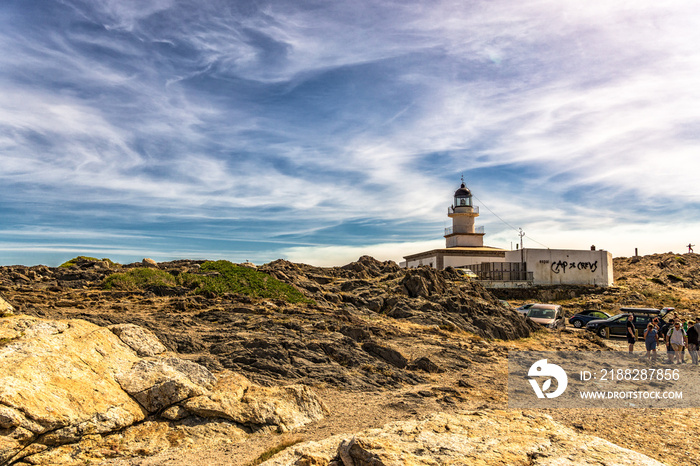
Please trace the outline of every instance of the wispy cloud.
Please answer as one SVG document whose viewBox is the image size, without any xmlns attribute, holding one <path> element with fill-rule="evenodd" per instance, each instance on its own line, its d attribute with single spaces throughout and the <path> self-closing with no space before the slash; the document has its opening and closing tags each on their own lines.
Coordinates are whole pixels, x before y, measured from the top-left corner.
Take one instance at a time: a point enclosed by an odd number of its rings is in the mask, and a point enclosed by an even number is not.
<svg viewBox="0 0 700 466">
<path fill-rule="evenodd" d="M 135 235 L 160 226 L 169 249 L 207 252 L 217 237 L 247 242 L 243 248 L 227 242 L 230 254 L 264 257 L 277 253 L 302 260 L 342 250 L 348 262 L 362 248 L 379 252 L 405 248 L 406 255 L 419 242 L 439 241 L 447 204 L 462 172 L 473 190 L 496 215 L 481 209 L 490 239 L 507 247 L 515 236 L 511 226 L 523 227 L 534 238 L 574 238 L 590 224 L 611 244 L 620 236 L 642 239 L 697 214 L 700 194 L 695 185 L 700 173 L 697 157 L 700 90 L 694 85 L 700 70 L 696 6 L 691 2 L 593 2 L 419 1 L 300 2 L 279 0 L 258 2 L 188 1 L 61 0 L 39 8 L 30 2 L 10 1 L 0 6 L 0 206 L 4 228 L 27 225 L 71 231 L 74 225 L 109 242 L 105 231 Z M 161 239 L 140 242 L 144 249 L 160 250 Z M 202 247 L 182 248 L 185 236 Z M 40 235 L 28 247 L 43 247 Z"/>
</svg>

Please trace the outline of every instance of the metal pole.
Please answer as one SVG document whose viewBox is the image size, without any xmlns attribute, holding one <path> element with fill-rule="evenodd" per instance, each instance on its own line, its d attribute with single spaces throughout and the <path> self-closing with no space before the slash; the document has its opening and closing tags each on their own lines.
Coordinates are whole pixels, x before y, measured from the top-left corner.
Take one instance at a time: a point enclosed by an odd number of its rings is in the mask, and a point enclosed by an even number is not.
<svg viewBox="0 0 700 466">
<path fill-rule="evenodd" d="M 521 263 L 521 269 L 520 273 L 521 277 L 521 280 L 526 280 L 527 278 L 525 272 L 524 260 L 523 251 L 523 237 L 525 234 L 520 227 L 519 231 L 520 241 Z"/>
</svg>

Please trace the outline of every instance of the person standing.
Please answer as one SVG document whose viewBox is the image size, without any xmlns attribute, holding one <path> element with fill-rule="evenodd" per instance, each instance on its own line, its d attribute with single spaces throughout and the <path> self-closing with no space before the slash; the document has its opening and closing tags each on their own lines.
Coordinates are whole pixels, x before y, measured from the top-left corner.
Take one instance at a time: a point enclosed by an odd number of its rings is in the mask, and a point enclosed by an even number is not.
<svg viewBox="0 0 700 466">
<path fill-rule="evenodd" d="M 675 321 L 673 326 L 668 332 L 666 337 L 667 341 L 671 345 L 673 352 L 673 362 L 676 364 L 682 364 L 682 349 L 687 345 L 688 341 L 687 336 L 684 331 L 679 321 Z"/>
<path fill-rule="evenodd" d="M 696 319 L 694 322 L 690 322 L 687 334 L 688 346 L 688 350 L 691 356 L 691 360 L 693 365 L 698 365 L 698 343 L 700 335 L 700 320 Z"/>
<path fill-rule="evenodd" d="M 636 329 L 634 323 L 635 316 L 631 312 L 628 316 L 627 325 L 627 340 L 629 348 L 629 353 L 633 353 L 634 344 L 636 343 Z"/>
<path fill-rule="evenodd" d="M 657 355 L 656 351 L 658 340 L 659 340 L 657 328 L 651 322 L 647 324 L 647 328 L 644 333 L 646 352 L 646 359 L 656 363 Z"/>
<path fill-rule="evenodd" d="M 663 338 L 666 348 L 666 363 L 671 364 L 673 363 L 673 351 L 671 346 L 667 337 L 669 331 L 673 328 L 676 319 L 672 319 L 664 323 L 661 328 L 659 332 L 659 337 Z"/>
</svg>

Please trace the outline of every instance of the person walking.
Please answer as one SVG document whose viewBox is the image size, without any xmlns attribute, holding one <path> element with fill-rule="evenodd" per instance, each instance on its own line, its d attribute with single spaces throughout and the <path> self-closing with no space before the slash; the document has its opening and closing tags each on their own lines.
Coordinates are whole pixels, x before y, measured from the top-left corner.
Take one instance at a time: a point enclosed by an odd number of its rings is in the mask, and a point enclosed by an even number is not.
<svg viewBox="0 0 700 466">
<path fill-rule="evenodd" d="M 675 321 L 673 327 L 670 328 L 666 336 L 667 343 L 671 345 L 673 352 L 673 364 L 682 364 L 682 349 L 687 345 L 688 341 L 687 337 L 679 321 Z"/>
<path fill-rule="evenodd" d="M 628 316 L 627 325 L 627 340 L 629 349 L 629 353 L 633 353 L 634 344 L 636 343 L 636 328 L 633 322 L 635 317 L 631 312 Z"/>
<path fill-rule="evenodd" d="M 647 324 L 647 328 L 644 333 L 645 344 L 646 350 L 646 357 L 647 361 L 656 362 L 657 358 L 656 350 L 659 338 L 657 329 L 651 322 Z"/>
</svg>

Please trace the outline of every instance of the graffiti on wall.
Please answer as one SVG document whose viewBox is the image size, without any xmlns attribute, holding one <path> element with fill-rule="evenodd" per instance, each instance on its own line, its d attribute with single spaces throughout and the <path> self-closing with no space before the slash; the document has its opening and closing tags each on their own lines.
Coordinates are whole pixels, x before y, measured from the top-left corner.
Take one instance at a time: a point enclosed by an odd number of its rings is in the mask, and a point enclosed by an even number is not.
<svg viewBox="0 0 700 466">
<path fill-rule="evenodd" d="M 552 272 L 559 274 L 560 273 L 566 273 L 567 270 L 571 270 L 575 269 L 581 271 L 590 270 L 591 273 L 596 272 L 598 265 L 598 261 L 592 262 L 569 262 L 559 260 L 561 261 L 552 262 L 551 268 Z"/>
</svg>

